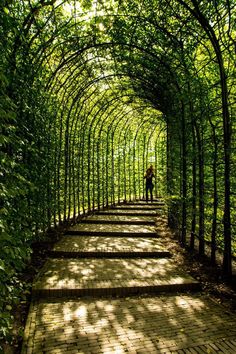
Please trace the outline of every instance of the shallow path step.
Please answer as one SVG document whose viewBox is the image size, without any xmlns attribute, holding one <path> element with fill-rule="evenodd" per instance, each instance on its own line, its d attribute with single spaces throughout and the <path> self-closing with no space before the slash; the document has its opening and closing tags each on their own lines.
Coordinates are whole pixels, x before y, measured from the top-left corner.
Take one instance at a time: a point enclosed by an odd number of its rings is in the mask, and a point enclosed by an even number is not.
<svg viewBox="0 0 236 354">
<path fill-rule="evenodd" d="M 236 353 L 236 318 L 234 314 L 230 314 L 223 306 L 212 301 L 209 297 L 202 294 L 188 295 L 181 295 L 150 297 L 143 296 L 117 299 L 111 298 L 107 299 L 93 298 L 77 299 L 66 301 L 62 299 L 47 301 L 43 299 L 32 303 L 25 332 L 22 354 L 53 354 L 58 353 L 63 354 L 94 353 L 99 354 L 118 353 L 122 354 L 129 353 L 141 353 L 145 354 L 152 353 L 198 354 L 215 353 Z"/>
<path fill-rule="evenodd" d="M 136 201 L 128 202 L 121 205 L 141 205 L 148 206 L 146 205 L 153 206 L 163 206 L 165 205 L 164 201 L 158 200 L 151 202 L 150 201 L 146 202 L 146 200 L 138 200 L 140 201 Z"/>
<path fill-rule="evenodd" d="M 131 257 L 136 258 L 145 257 L 170 257 L 170 253 L 161 246 L 161 241 L 155 238 L 142 238 L 126 237 L 128 238 L 120 237 L 108 237 L 80 236 L 63 236 L 60 241 L 57 242 L 49 253 L 50 256 L 56 258 L 62 257 L 71 258 L 75 257 L 76 258 L 92 257 L 96 258 L 103 257 L 112 258 Z"/>
<path fill-rule="evenodd" d="M 109 209 L 100 211 L 95 214 L 98 215 L 108 215 L 127 216 L 133 216 L 137 217 L 141 216 L 148 217 L 152 217 L 157 215 L 157 210 L 139 210 L 125 209 L 121 209 L 115 208 L 117 209 L 112 208 L 114 209 Z"/>
<path fill-rule="evenodd" d="M 77 235 L 81 235 L 86 236 L 84 235 L 99 236 L 123 236 L 128 237 L 126 236 L 147 237 L 157 237 L 156 231 L 154 226 L 129 225 L 123 225 L 103 224 L 98 223 L 94 224 L 78 224 L 70 228 L 69 229 L 66 234 Z"/>
<path fill-rule="evenodd" d="M 171 256 L 170 252 L 166 251 L 149 251 L 151 252 L 145 251 L 110 251 L 106 249 L 98 251 L 85 251 L 87 250 L 81 251 L 74 250 L 70 249 L 72 250 L 60 250 L 62 251 L 56 250 L 52 250 L 48 251 L 48 255 L 52 258 L 119 258 L 117 259 L 124 258 L 160 258 L 171 257 Z"/>
<path fill-rule="evenodd" d="M 115 206 L 114 209 L 131 210 L 156 210 L 160 208 L 163 208 L 163 205 L 159 205 L 143 204 L 139 204 L 133 203 L 135 204 L 124 204 Z"/>
<path fill-rule="evenodd" d="M 121 225 L 155 225 L 155 221 L 153 220 L 149 220 L 145 221 L 141 220 L 122 220 L 96 219 L 87 219 L 79 221 L 83 224 L 111 224 L 116 225 L 114 224 Z"/>
<path fill-rule="evenodd" d="M 149 293 L 172 292 L 195 290 L 201 289 L 199 283 L 190 276 L 178 270 L 174 262 L 170 259 L 163 258 L 161 259 L 49 259 L 42 268 L 33 286 L 32 295 L 34 298 L 43 297 L 63 297 L 65 298 L 79 296 L 92 296 L 123 295 Z"/>
<path fill-rule="evenodd" d="M 83 219 L 80 221 L 81 223 L 92 224 L 98 224 L 96 223 L 105 224 L 121 224 L 140 225 L 155 225 L 155 216 L 136 216 L 138 215 L 133 216 L 127 215 L 102 215 L 96 214 Z"/>
</svg>

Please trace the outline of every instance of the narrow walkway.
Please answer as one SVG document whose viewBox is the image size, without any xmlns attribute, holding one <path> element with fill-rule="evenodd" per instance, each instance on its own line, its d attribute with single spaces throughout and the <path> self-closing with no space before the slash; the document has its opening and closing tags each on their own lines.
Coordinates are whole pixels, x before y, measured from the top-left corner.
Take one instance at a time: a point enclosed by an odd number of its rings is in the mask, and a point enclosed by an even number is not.
<svg viewBox="0 0 236 354">
<path fill-rule="evenodd" d="M 26 327 L 22 354 L 57 353 L 75 354 L 128 353 L 236 353 L 236 319 L 219 305 L 213 302 L 200 292 L 200 286 L 197 281 L 179 269 L 163 245 L 166 228 L 162 202 L 156 202 L 151 205 L 138 202 L 124 205 L 90 216 L 70 229 L 54 247 L 35 281 L 33 288 L 33 296 Z"/>
</svg>

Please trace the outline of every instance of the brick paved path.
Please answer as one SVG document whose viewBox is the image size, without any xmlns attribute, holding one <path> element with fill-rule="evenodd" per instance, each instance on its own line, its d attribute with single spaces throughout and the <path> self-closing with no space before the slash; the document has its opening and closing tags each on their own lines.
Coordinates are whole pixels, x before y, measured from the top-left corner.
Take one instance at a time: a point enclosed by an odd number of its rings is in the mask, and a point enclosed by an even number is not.
<svg viewBox="0 0 236 354">
<path fill-rule="evenodd" d="M 236 353 L 236 318 L 210 299 L 204 293 L 192 291 L 199 289 L 197 281 L 193 279 L 176 266 L 169 254 L 163 247 L 163 240 L 167 229 L 164 218 L 160 217 L 160 203 L 151 206 L 140 203 L 136 205 L 125 205 L 90 217 L 82 223 L 74 227 L 57 243 L 35 281 L 33 289 L 33 297 L 26 326 L 22 354 L 58 353 L 62 354 L 83 353 L 87 354 L 122 353 Z M 145 225 L 145 216 L 149 222 L 157 220 L 157 226 Z M 158 207 L 159 217 L 154 216 Z M 135 222 L 142 223 L 135 226 Z"/>
</svg>

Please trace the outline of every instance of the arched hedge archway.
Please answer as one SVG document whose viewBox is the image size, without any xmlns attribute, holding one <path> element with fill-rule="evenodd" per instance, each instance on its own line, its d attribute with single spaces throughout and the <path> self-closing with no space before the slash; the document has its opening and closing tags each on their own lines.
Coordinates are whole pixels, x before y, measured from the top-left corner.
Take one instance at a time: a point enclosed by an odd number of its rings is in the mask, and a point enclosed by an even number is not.
<svg viewBox="0 0 236 354">
<path fill-rule="evenodd" d="M 196 0 L 124 1 L 28 0 L 4 0 L 0 7 L 1 36 L 0 103 L 2 125 L 1 136 L 1 219 L 2 237 L 0 242 L 2 250 L 0 265 L 3 294 L 9 295 L 14 287 L 11 274 L 24 268 L 31 251 L 31 243 L 44 235 L 48 229 L 76 219 L 80 214 L 125 200 L 143 197 L 143 173 L 149 163 L 154 163 L 157 173 L 157 195 L 164 197 L 168 206 L 168 219 L 171 226 L 179 229 L 180 241 L 184 246 L 199 243 L 199 253 L 204 255 L 206 243 L 210 245 L 212 263 L 216 262 L 216 248 L 224 252 L 223 273 L 229 278 L 232 274 L 231 262 L 235 251 L 235 197 L 234 188 L 236 180 L 234 165 L 235 155 L 235 33 L 236 6 L 234 0 L 200 2 Z"/>
</svg>

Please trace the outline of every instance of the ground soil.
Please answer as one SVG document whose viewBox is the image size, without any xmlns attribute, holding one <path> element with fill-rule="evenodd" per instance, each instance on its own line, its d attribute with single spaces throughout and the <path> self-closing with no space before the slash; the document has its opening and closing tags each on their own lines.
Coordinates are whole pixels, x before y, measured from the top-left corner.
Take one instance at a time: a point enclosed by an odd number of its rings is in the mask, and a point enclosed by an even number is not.
<svg viewBox="0 0 236 354">
<path fill-rule="evenodd" d="M 206 256 L 200 257 L 196 251 L 193 252 L 188 249 L 188 247 L 184 248 L 179 244 L 178 237 L 173 232 L 169 232 L 167 236 L 166 241 L 166 248 L 169 249 L 176 263 L 184 270 L 201 283 L 202 290 L 206 293 L 215 301 L 222 304 L 225 307 L 231 312 L 236 312 L 236 273 L 233 277 L 230 281 L 224 279 L 222 275 L 222 270 L 220 265 L 212 266 L 210 259 Z"/>
<path fill-rule="evenodd" d="M 206 257 L 200 257 L 195 253 L 190 253 L 188 250 L 181 247 L 175 234 L 171 232 L 168 232 L 164 242 L 166 247 L 171 253 L 176 263 L 177 264 L 201 283 L 203 292 L 206 293 L 215 301 L 222 304 L 229 312 L 236 312 L 236 283 L 234 278 L 231 282 L 223 281 L 220 267 L 212 267 L 208 258 Z M 18 328 L 24 328 L 31 299 L 30 293 L 27 300 L 20 304 L 14 311 L 15 323 L 14 322 L 13 337 L 10 343 L 3 343 L 3 354 L 19 354 L 21 350 L 22 340 L 22 336 L 19 332 Z M 50 242 L 39 242 L 34 244 L 31 264 L 27 268 L 27 272 L 21 276 L 24 281 L 31 285 L 35 276 L 46 260 L 48 251 L 52 248 L 53 244 L 50 240 Z M 56 240 L 60 237 L 60 233 L 53 235 L 50 239 Z"/>
</svg>

